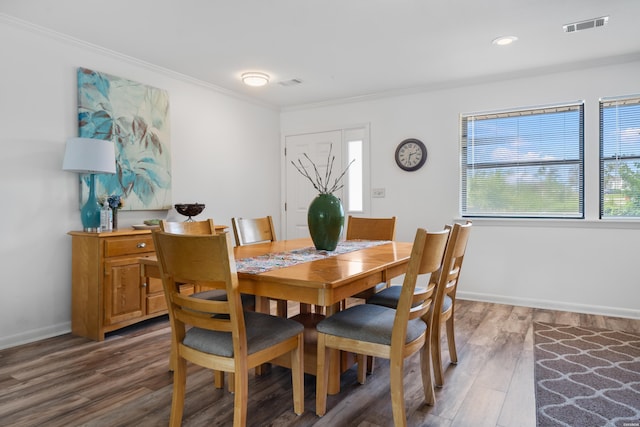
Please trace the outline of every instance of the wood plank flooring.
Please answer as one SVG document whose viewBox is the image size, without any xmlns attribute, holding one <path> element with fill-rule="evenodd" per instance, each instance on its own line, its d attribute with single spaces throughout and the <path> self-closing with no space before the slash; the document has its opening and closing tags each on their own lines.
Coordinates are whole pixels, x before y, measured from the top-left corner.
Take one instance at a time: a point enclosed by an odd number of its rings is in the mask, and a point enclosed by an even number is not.
<svg viewBox="0 0 640 427">
<path fill-rule="evenodd" d="M 168 319 L 163 317 L 111 333 L 104 342 L 95 342 L 82 338 L 66 335 L 0 351 L 0 426 L 163 426 L 168 424 L 171 400 L 172 375 L 168 370 L 169 333 Z M 640 332 L 640 320 L 633 320 L 460 300 L 457 307 L 456 326 L 459 365 L 450 365 L 445 343 L 443 354 L 446 370 L 444 388 L 436 390 L 437 404 L 432 407 L 424 405 L 419 370 L 419 358 L 416 354 L 405 363 L 405 397 L 409 426 L 459 426 L 534 427 L 535 423 L 532 321 L 541 321 Z M 283 368 L 273 367 L 267 375 L 257 377 L 250 373 L 248 418 L 250 426 L 335 426 L 384 427 L 393 425 L 388 380 L 388 361 L 376 359 L 375 370 L 363 386 L 357 383 L 355 367 L 342 375 L 340 394 L 328 397 L 327 414 L 321 418 L 315 416 L 315 377 L 305 377 L 305 413 L 298 417 L 293 413 L 290 372 Z M 224 426 L 233 424 L 233 396 L 226 391 L 214 389 L 211 372 L 190 365 L 183 426 Z"/>
</svg>

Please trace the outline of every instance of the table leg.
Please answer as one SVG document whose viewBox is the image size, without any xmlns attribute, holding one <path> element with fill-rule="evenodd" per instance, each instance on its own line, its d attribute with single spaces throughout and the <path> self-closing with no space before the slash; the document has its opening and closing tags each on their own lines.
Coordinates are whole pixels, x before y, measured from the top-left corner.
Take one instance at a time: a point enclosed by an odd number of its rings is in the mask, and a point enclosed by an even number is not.
<svg viewBox="0 0 640 427">
<path fill-rule="evenodd" d="M 329 374 L 327 391 L 329 395 L 334 395 L 340 392 L 341 359 L 340 351 L 334 349 L 330 349 L 329 354 Z M 335 313 L 340 310 L 340 304 L 335 304 L 326 308 L 326 315 L 329 316 Z"/>
<path fill-rule="evenodd" d="M 255 308 L 256 312 L 265 313 L 270 314 L 270 299 L 265 297 L 259 296 L 255 296 Z M 270 369 L 270 364 L 266 363 L 255 367 L 255 375 L 260 376 L 269 373 Z"/>
</svg>

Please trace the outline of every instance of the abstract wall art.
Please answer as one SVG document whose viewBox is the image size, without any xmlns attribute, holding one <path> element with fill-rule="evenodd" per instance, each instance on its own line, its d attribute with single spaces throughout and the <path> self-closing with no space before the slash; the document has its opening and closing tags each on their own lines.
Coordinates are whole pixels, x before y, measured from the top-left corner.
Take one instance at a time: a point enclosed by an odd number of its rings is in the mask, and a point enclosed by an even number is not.
<svg viewBox="0 0 640 427">
<path fill-rule="evenodd" d="M 96 175 L 96 194 L 99 198 L 111 195 L 119 195 L 123 198 L 123 210 L 146 210 L 169 209 L 171 205 L 171 168 L 170 145 L 169 108 L 168 93 L 164 90 L 114 76 L 84 68 L 77 68 L 79 136 L 114 141 L 116 152 L 116 175 Z M 85 201 L 88 195 L 88 184 L 82 181 L 81 204 Z"/>
</svg>

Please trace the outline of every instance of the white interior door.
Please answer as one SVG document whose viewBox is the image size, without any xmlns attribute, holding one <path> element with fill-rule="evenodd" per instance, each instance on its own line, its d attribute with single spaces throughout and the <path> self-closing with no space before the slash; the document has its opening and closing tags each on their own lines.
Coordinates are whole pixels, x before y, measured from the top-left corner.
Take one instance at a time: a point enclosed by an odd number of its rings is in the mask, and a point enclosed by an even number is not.
<svg viewBox="0 0 640 427">
<path fill-rule="evenodd" d="M 344 169 L 343 161 L 342 130 L 287 136 L 285 137 L 286 181 L 286 238 L 289 239 L 305 237 L 309 237 L 307 222 L 307 209 L 312 200 L 318 195 L 318 191 L 314 188 L 311 182 L 297 171 L 291 162 L 298 164 L 299 158 L 307 169 L 311 177 L 315 177 L 315 172 L 310 162 L 303 155 L 308 155 L 317 166 L 319 174 L 324 178 L 328 165 L 329 153 L 331 149 L 331 157 L 335 157 L 332 174 L 332 182 Z M 344 201 L 342 189 L 333 194 Z"/>
</svg>

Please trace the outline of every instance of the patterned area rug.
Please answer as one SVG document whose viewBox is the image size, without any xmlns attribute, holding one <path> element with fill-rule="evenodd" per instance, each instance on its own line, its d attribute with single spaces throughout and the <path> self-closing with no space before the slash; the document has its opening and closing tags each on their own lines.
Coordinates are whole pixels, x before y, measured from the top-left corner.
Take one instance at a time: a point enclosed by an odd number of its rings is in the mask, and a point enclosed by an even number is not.
<svg viewBox="0 0 640 427">
<path fill-rule="evenodd" d="M 537 427 L 593 427 L 597 426 L 640 427 L 640 334 L 540 323 L 534 322 L 534 343 L 537 421 Z"/>
</svg>

